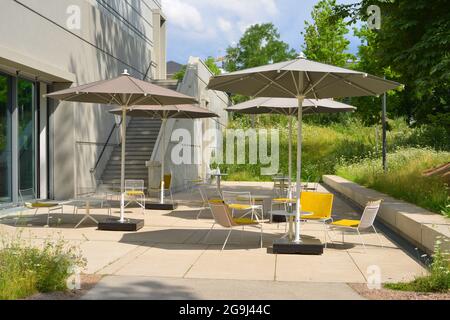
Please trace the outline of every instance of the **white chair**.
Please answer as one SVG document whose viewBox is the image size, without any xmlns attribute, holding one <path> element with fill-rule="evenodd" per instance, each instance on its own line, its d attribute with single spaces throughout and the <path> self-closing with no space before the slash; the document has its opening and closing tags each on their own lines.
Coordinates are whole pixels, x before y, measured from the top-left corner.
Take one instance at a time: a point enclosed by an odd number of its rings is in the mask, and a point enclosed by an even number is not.
<svg viewBox="0 0 450 320">
<path fill-rule="evenodd" d="M 62 215 L 64 209 L 63 205 L 58 203 L 44 202 L 38 200 L 36 195 L 34 189 L 30 188 L 31 189 L 25 189 L 19 190 L 19 195 L 22 205 L 26 208 L 34 210 L 34 217 L 41 208 L 47 209 L 47 222 L 46 226 L 49 226 L 50 214 L 53 212 L 60 210 Z M 22 213 L 21 211 L 19 219 L 21 218 Z M 18 220 L 16 220 L 17 225 Z"/>
<path fill-rule="evenodd" d="M 339 229 L 342 233 L 342 242 L 345 243 L 344 236 L 345 232 L 355 232 L 357 233 L 364 248 L 366 251 L 366 246 L 363 239 L 361 233 L 372 229 L 377 236 L 381 247 L 383 247 L 382 240 L 374 226 L 374 223 L 380 208 L 382 200 L 374 201 L 368 203 L 365 208 L 360 220 L 349 220 L 345 219 L 336 221 L 328 225 L 332 229 Z"/>
<path fill-rule="evenodd" d="M 124 206 L 127 207 L 131 204 L 135 203 L 142 208 L 142 212 L 144 213 L 145 211 L 145 184 L 144 180 L 125 180 L 125 195 L 128 201 L 128 203 Z"/>
<path fill-rule="evenodd" d="M 254 226 L 260 228 L 260 246 L 262 249 L 263 243 L 263 226 L 261 222 L 257 219 L 255 220 L 239 218 L 240 219 L 233 218 L 231 215 L 230 208 L 225 204 L 210 204 L 211 211 L 215 221 L 205 237 L 204 242 L 205 244 L 211 232 L 215 226 L 217 224 L 229 230 L 229 231 L 222 247 L 222 251 L 223 251 L 232 232 L 234 228 L 242 227 L 243 232 L 245 227 L 246 226 Z"/>
<path fill-rule="evenodd" d="M 198 189 L 202 199 L 202 205 L 196 218 L 198 220 L 201 214 L 206 210 L 211 210 L 210 205 L 210 203 L 217 204 L 219 204 L 224 203 L 223 198 L 222 200 L 219 196 L 215 198 L 209 198 L 208 196 L 207 189 L 206 191 L 203 187 L 199 187 Z"/>
<path fill-rule="evenodd" d="M 264 214 L 262 205 L 256 205 L 252 197 L 250 192 L 238 192 L 222 191 L 222 197 L 224 201 L 229 207 L 232 211 L 233 218 L 236 211 L 243 212 L 242 218 L 251 214 L 251 219 L 253 219 L 260 213 L 259 219 L 263 221 Z"/>
</svg>

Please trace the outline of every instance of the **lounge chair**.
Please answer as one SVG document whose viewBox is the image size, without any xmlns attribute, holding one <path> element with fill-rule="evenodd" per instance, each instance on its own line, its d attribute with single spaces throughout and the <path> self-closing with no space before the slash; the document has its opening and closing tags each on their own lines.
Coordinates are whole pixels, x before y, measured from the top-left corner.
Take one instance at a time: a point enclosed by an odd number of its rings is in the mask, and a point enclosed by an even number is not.
<svg viewBox="0 0 450 320">
<path fill-rule="evenodd" d="M 245 226 L 255 226 L 260 228 L 260 246 L 262 249 L 263 243 L 263 225 L 256 216 L 256 220 L 249 219 L 243 218 L 233 218 L 231 214 L 231 210 L 229 206 L 225 204 L 210 203 L 211 211 L 215 221 L 205 237 L 204 242 L 205 244 L 211 232 L 215 226 L 217 224 L 229 230 L 226 238 L 221 250 L 223 251 L 234 228 L 242 227 L 243 231 L 244 231 Z"/>
<path fill-rule="evenodd" d="M 25 189 L 19 190 L 19 194 L 20 200 L 23 206 L 29 209 L 34 210 L 34 217 L 40 209 L 47 209 L 47 222 L 46 226 L 49 226 L 50 215 L 52 211 L 53 212 L 61 210 L 61 214 L 63 214 L 63 205 L 58 203 L 47 202 L 39 201 L 35 193 L 34 189 L 30 188 L 31 189 Z M 18 219 L 15 223 L 17 224 Z M 21 212 L 20 216 L 23 213 Z"/>
</svg>

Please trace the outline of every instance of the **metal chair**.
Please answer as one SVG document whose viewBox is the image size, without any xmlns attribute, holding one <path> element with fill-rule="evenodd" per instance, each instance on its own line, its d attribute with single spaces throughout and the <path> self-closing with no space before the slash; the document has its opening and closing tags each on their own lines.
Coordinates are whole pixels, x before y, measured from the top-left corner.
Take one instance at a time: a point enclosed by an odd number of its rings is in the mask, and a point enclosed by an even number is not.
<svg viewBox="0 0 450 320">
<path fill-rule="evenodd" d="M 260 230 L 260 246 L 262 249 L 263 243 L 263 225 L 258 219 L 254 220 L 248 219 L 236 219 L 231 216 L 231 209 L 225 204 L 216 204 L 210 203 L 210 208 L 215 221 L 205 237 L 204 242 L 205 244 L 209 236 L 216 224 L 217 224 L 229 230 L 221 250 L 223 251 L 234 228 L 241 227 L 244 232 L 245 226 L 259 226 Z"/>
<path fill-rule="evenodd" d="M 125 196 L 127 197 L 128 201 L 125 207 L 128 207 L 130 204 L 135 203 L 142 208 L 142 211 L 144 214 L 145 210 L 145 184 L 144 180 L 125 180 Z"/>
<path fill-rule="evenodd" d="M 39 201 L 33 188 L 28 188 L 30 189 L 25 189 L 19 190 L 19 194 L 20 200 L 23 206 L 29 209 L 34 210 L 34 217 L 41 208 L 47 209 L 47 222 L 46 226 L 49 226 L 50 214 L 55 211 L 61 210 L 61 214 L 63 214 L 63 205 L 58 203 L 45 202 Z M 21 211 L 20 216 L 23 215 Z M 18 221 L 17 219 L 16 225 Z"/>
<path fill-rule="evenodd" d="M 262 216 L 259 217 L 262 221 L 264 214 L 262 205 L 256 205 L 252 197 L 250 192 L 237 192 L 223 191 L 222 196 L 224 201 L 229 207 L 232 211 L 233 218 L 236 211 L 244 212 L 243 217 L 251 214 L 251 219 L 255 219 L 253 218 L 257 215 L 258 210 Z"/>
<path fill-rule="evenodd" d="M 211 210 L 209 203 L 219 204 L 224 203 L 223 199 L 222 199 L 219 197 L 210 199 L 208 196 L 207 192 L 203 187 L 199 187 L 198 189 L 202 199 L 202 205 L 196 218 L 198 220 L 201 214 L 206 210 Z"/>
<path fill-rule="evenodd" d="M 366 252 L 366 246 L 362 237 L 361 232 L 363 232 L 372 229 L 375 233 L 379 241 L 381 247 L 383 247 L 382 240 L 374 226 L 374 223 L 378 213 L 381 206 L 382 200 L 374 201 L 368 203 L 365 208 L 360 220 L 349 220 L 345 219 L 336 221 L 330 224 L 329 227 L 333 229 L 340 229 L 342 232 L 342 242 L 345 243 L 344 235 L 346 231 L 351 231 L 357 233 L 363 246 Z"/>
</svg>

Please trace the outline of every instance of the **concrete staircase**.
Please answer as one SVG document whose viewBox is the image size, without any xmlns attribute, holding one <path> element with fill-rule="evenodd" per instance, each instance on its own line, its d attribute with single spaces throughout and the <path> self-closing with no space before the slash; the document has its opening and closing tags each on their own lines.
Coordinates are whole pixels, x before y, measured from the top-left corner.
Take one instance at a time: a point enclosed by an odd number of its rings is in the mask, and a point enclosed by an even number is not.
<svg viewBox="0 0 450 320">
<path fill-rule="evenodd" d="M 127 127 L 126 148 L 126 156 L 125 175 L 126 179 L 135 179 L 144 180 L 146 187 L 148 184 L 148 170 L 145 165 L 145 162 L 150 160 L 161 126 L 161 120 L 144 118 L 132 118 Z M 116 186 L 120 185 L 121 171 L 121 145 L 114 148 L 114 150 L 102 175 L 102 179 L 103 183 Z"/>
</svg>

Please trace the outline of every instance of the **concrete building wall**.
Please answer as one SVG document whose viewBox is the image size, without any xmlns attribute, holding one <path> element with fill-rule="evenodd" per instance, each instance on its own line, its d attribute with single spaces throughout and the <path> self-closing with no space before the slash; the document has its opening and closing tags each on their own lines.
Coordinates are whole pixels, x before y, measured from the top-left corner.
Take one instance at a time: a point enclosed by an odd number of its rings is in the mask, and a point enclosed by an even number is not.
<svg viewBox="0 0 450 320">
<path fill-rule="evenodd" d="M 112 0 L 2 0 L 0 10 L 0 70 L 21 72 L 48 84 L 48 92 L 76 85 L 117 76 L 126 68 L 134 76 L 142 79 L 165 78 L 165 49 L 154 46 L 154 23 L 158 23 L 158 32 L 165 33 L 164 19 L 154 22 L 155 17 L 162 17 L 160 0 L 136 0 L 130 1 Z M 57 199 L 65 199 L 73 196 L 77 188 L 92 186 L 96 177 L 90 171 L 94 166 L 98 156 L 116 120 L 104 106 L 50 101 L 49 119 L 50 177 L 50 197 Z M 73 17 L 78 13 L 75 9 L 80 8 L 80 29 L 73 28 Z M 157 42 L 165 47 L 165 34 L 161 34 Z M 105 157 L 106 161 L 113 148 L 108 148 Z M 117 143 L 118 132 L 110 143 Z"/>
<path fill-rule="evenodd" d="M 175 191 L 183 189 L 185 179 L 196 179 L 199 177 L 206 178 L 207 170 L 211 160 L 211 154 L 222 141 L 221 136 L 217 134 L 217 130 L 212 130 L 210 135 L 206 135 L 207 131 L 211 129 L 216 129 L 220 132 L 226 127 L 228 120 L 228 115 L 225 109 L 229 103 L 229 98 L 225 93 L 216 91 L 207 90 L 206 87 L 212 74 L 211 72 L 201 59 L 194 57 L 190 57 L 188 62 L 185 76 L 178 88 L 179 92 L 195 97 L 200 103 L 201 107 L 209 109 L 219 115 L 219 118 L 213 119 L 204 119 L 192 120 L 186 119 L 169 120 L 167 124 L 164 143 L 166 147 L 166 154 L 165 159 L 166 173 L 173 172 L 173 188 Z M 192 141 L 183 141 L 183 145 L 190 151 L 191 159 L 195 160 L 194 154 L 205 154 L 204 160 L 200 157 L 191 164 L 174 164 L 172 160 L 172 152 L 179 143 L 179 141 L 171 141 L 172 133 L 178 129 L 185 129 L 189 131 L 192 138 Z M 160 162 L 162 146 L 161 139 L 162 134 L 160 133 L 155 150 L 152 156 L 152 161 L 156 161 Z"/>
</svg>

